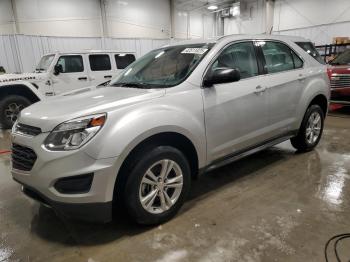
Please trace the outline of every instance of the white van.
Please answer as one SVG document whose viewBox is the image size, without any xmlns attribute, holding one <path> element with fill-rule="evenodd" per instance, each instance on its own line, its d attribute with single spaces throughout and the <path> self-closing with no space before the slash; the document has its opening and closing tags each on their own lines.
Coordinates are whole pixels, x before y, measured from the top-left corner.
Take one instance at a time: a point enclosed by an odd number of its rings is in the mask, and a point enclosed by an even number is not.
<svg viewBox="0 0 350 262">
<path fill-rule="evenodd" d="M 58 95 L 72 90 L 90 86 L 96 86 L 108 81 L 131 63 L 135 61 L 135 53 L 129 52 L 125 52 L 98 50 L 87 50 L 89 51 L 69 52 L 57 52 L 48 54 L 43 56 L 33 73 L 13 74 L 4 74 L 0 76 L 0 125 L 6 128 L 10 128 L 17 118 L 18 113 L 24 108 L 31 104 L 44 99 L 48 96 Z"/>
</svg>

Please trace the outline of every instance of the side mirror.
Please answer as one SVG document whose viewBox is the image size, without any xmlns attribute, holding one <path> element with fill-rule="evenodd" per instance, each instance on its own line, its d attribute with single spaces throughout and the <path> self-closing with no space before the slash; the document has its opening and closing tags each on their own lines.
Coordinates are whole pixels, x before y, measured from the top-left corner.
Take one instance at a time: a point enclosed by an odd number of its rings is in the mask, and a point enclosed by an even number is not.
<svg viewBox="0 0 350 262">
<path fill-rule="evenodd" d="M 204 80 L 204 86 L 206 87 L 210 87 L 216 84 L 226 83 L 235 82 L 240 80 L 240 74 L 239 70 L 235 68 L 231 68 L 221 67 L 222 68 L 217 68 L 206 76 Z"/>
<path fill-rule="evenodd" d="M 61 64 L 56 64 L 54 68 L 54 73 L 53 71 L 54 75 L 58 75 L 63 72 L 63 68 Z"/>
</svg>

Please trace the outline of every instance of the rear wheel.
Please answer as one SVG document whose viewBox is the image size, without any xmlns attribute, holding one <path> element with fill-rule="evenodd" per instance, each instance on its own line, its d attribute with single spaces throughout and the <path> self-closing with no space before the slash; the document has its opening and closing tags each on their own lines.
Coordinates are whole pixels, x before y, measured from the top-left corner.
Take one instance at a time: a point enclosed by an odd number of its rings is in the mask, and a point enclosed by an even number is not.
<svg viewBox="0 0 350 262">
<path fill-rule="evenodd" d="M 150 225 L 162 223 L 173 217 L 178 211 L 184 202 L 188 194 L 190 187 L 191 179 L 189 163 L 183 153 L 177 149 L 169 146 L 157 146 L 148 151 L 143 151 L 142 155 L 138 154 L 140 158 L 139 157 L 136 165 L 131 168 L 131 172 L 127 175 L 127 179 L 123 194 L 123 200 L 129 214 L 137 223 Z"/>
<path fill-rule="evenodd" d="M 297 136 L 292 138 L 291 139 L 291 143 L 298 151 L 303 152 L 309 151 L 316 147 L 320 140 L 322 135 L 324 123 L 324 114 L 322 110 L 319 105 L 311 105 L 306 112 L 300 128 Z"/>
<path fill-rule="evenodd" d="M 3 128 L 7 129 L 12 127 L 15 121 L 16 121 L 21 110 L 30 105 L 31 103 L 28 99 L 22 96 L 14 95 L 10 95 L 3 98 L 0 102 L 0 124 L 1 124 Z"/>
</svg>

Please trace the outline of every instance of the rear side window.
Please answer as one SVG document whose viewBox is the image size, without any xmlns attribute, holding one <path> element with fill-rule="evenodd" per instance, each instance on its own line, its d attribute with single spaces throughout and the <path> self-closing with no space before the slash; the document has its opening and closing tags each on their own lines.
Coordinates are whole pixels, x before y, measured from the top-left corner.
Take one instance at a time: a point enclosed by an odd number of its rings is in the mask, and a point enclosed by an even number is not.
<svg viewBox="0 0 350 262">
<path fill-rule="evenodd" d="M 212 66 L 211 70 L 215 70 L 216 68 L 220 68 L 224 67 L 229 68 L 235 68 L 239 70 L 241 75 L 241 79 L 252 77 L 258 75 L 258 68 L 256 56 L 253 43 L 251 42 L 243 42 L 239 43 L 233 44 L 225 49 L 219 56 Z"/>
<path fill-rule="evenodd" d="M 68 56 L 60 56 L 60 58 L 58 60 L 57 65 L 61 65 L 63 70 L 62 73 L 68 73 L 83 72 L 84 70 L 83 60 L 81 55 L 70 55 Z"/>
<path fill-rule="evenodd" d="M 260 42 L 259 45 L 261 46 L 265 59 L 267 72 L 270 73 L 274 73 L 281 72 L 294 69 L 294 63 L 292 53 L 290 48 L 284 44 L 277 42 L 272 42 L 269 41 L 265 42 Z"/>
<path fill-rule="evenodd" d="M 321 64 L 325 64 L 324 60 L 323 59 L 318 52 L 314 46 L 311 42 L 296 42 L 296 44 L 300 47 Z"/>
<path fill-rule="evenodd" d="M 111 64 L 109 55 L 105 54 L 97 54 L 95 55 L 89 55 L 90 69 L 93 71 L 104 71 L 111 70 Z"/>
<path fill-rule="evenodd" d="M 127 67 L 129 65 L 135 61 L 135 56 L 132 54 L 117 54 L 116 53 L 115 58 L 117 69 L 123 69 Z"/>
</svg>

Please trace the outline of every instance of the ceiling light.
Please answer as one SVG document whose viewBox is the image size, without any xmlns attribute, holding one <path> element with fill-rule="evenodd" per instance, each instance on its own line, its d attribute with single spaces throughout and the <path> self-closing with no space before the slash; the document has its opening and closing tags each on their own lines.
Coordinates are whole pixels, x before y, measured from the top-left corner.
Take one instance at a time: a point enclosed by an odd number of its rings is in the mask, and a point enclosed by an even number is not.
<svg viewBox="0 0 350 262">
<path fill-rule="evenodd" d="M 218 9 L 218 6 L 214 5 L 211 5 L 206 8 L 209 10 L 214 10 Z"/>
</svg>

